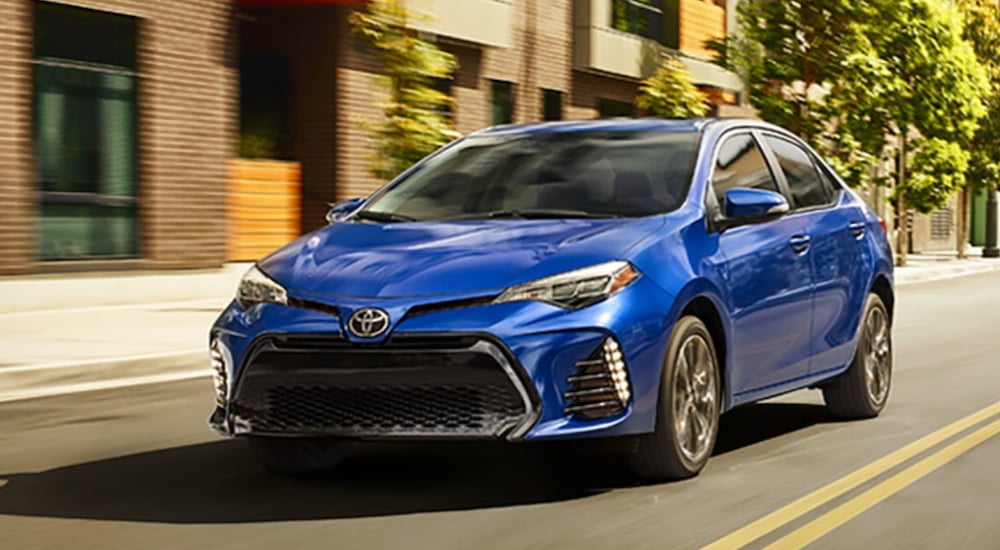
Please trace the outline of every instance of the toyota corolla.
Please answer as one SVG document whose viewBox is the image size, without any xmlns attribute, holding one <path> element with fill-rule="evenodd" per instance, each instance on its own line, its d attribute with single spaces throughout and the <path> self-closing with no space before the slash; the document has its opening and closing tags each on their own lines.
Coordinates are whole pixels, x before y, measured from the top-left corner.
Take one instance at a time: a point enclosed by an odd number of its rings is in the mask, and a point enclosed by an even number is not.
<svg viewBox="0 0 1000 550">
<path fill-rule="evenodd" d="M 676 121 L 647 119 L 512 125 L 478 131 L 439 150 L 367 198 L 347 201 L 331 208 L 326 227 L 297 239 L 258 262 L 241 280 L 236 296 L 211 329 L 210 344 L 217 403 L 209 423 L 220 434 L 246 437 L 264 468 L 283 474 L 331 468 L 353 441 L 376 439 L 498 439 L 512 442 L 599 438 L 620 442 L 633 473 L 650 481 L 696 476 L 711 455 L 722 413 L 734 407 L 802 388 L 820 388 L 831 411 L 843 418 L 876 417 L 887 403 L 892 371 L 891 329 L 894 301 L 891 254 L 880 220 L 816 153 L 789 132 L 757 121 L 709 119 Z"/>
</svg>

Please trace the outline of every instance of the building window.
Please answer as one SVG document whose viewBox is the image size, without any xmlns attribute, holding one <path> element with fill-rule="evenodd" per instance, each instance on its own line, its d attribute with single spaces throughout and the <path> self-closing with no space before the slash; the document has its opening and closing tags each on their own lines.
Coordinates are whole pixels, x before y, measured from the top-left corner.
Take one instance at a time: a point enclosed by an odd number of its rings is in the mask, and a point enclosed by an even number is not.
<svg viewBox="0 0 1000 550">
<path fill-rule="evenodd" d="M 432 78 L 430 85 L 431 88 L 453 100 L 453 88 L 454 78 Z M 434 110 L 447 119 L 452 120 L 454 115 L 453 111 L 454 105 L 450 102 L 436 107 Z"/>
<path fill-rule="evenodd" d="M 664 39 L 664 0 L 612 0 L 612 17 L 611 26 L 615 29 L 651 39 L 662 43 Z"/>
<path fill-rule="evenodd" d="M 635 115 L 635 108 L 632 103 L 600 98 L 597 105 L 599 118 L 632 117 Z"/>
<path fill-rule="evenodd" d="M 495 125 L 498 124 L 505 124 L 513 122 L 513 111 L 514 107 L 513 102 L 512 83 L 504 81 L 493 80 L 491 83 L 491 123 Z"/>
<path fill-rule="evenodd" d="M 551 121 L 562 120 L 562 109 L 563 93 L 556 90 L 546 90 L 542 90 L 543 94 L 542 119 L 545 121 Z"/>
<path fill-rule="evenodd" d="M 137 214 L 138 155 L 136 98 L 137 68 L 137 20 L 131 17 L 38 1 L 34 6 L 34 82 L 33 101 L 35 162 L 41 203 L 39 257 L 48 260 L 56 259 L 133 257 L 138 253 Z"/>
</svg>

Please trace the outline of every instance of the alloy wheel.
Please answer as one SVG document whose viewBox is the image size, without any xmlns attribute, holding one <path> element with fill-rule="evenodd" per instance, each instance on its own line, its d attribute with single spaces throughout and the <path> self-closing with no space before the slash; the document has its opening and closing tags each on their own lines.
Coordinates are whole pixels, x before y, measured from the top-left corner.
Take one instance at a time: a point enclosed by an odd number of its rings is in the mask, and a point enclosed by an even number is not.
<svg viewBox="0 0 1000 550">
<path fill-rule="evenodd" d="M 716 364 L 705 340 L 700 334 L 693 334 L 684 341 L 679 350 L 673 378 L 673 405 L 674 431 L 679 449 L 687 461 L 697 464 L 709 452 L 717 427 L 718 389 Z"/>
<path fill-rule="evenodd" d="M 865 334 L 868 348 L 865 358 L 865 373 L 866 385 L 869 396 L 873 403 L 880 404 L 886 399 L 890 387 L 891 369 L 891 346 L 888 321 L 885 311 L 881 308 L 876 307 L 871 309 L 865 323 Z"/>
</svg>

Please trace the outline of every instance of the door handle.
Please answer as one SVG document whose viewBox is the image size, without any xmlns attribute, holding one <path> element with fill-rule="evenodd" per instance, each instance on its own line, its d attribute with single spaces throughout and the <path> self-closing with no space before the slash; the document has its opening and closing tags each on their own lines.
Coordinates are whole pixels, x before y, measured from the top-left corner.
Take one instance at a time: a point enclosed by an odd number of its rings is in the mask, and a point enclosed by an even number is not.
<svg viewBox="0 0 1000 550">
<path fill-rule="evenodd" d="M 794 252 L 800 254 L 806 252 L 810 246 L 811 240 L 808 235 L 798 235 L 792 237 L 789 242 L 790 245 Z"/>
<path fill-rule="evenodd" d="M 866 225 L 864 222 L 857 221 L 849 223 L 848 227 L 852 234 L 857 238 L 861 238 L 864 234 L 866 230 Z"/>
</svg>

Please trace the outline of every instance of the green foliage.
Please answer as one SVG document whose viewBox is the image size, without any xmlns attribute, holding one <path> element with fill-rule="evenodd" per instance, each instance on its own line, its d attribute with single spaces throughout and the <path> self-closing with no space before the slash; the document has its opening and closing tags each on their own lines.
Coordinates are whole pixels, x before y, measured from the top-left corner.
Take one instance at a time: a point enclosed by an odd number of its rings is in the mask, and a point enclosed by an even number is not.
<svg viewBox="0 0 1000 550">
<path fill-rule="evenodd" d="M 989 80 L 971 45 L 964 39 L 962 15 L 954 5 L 933 0 L 878 0 L 880 25 L 871 32 L 873 43 L 899 84 L 897 95 L 885 104 L 887 130 L 903 141 L 916 136 L 911 172 L 898 180 L 895 193 L 906 205 L 926 212 L 942 206 L 956 189 L 964 185 L 964 177 L 946 178 L 944 173 L 964 173 L 968 166 L 968 147 L 986 111 L 983 102 L 989 91 Z M 928 193 L 926 187 L 935 183 L 926 178 L 935 178 L 941 191 Z"/>
<path fill-rule="evenodd" d="M 266 120 L 249 120 L 240 129 L 238 149 L 240 157 L 250 159 L 276 159 L 279 155 L 279 137 L 280 133 L 276 125 Z"/>
<path fill-rule="evenodd" d="M 797 134 L 830 159 L 853 186 L 870 182 L 869 166 L 884 155 L 886 136 L 876 128 L 881 122 L 880 104 L 895 92 L 887 66 L 875 53 L 865 30 L 875 11 L 869 2 L 849 0 L 830 0 L 779 2 L 768 0 L 745 0 L 737 6 L 741 32 L 708 44 L 719 53 L 717 62 L 740 75 L 747 85 L 750 103 L 764 119 L 784 127 Z"/>
<path fill-rule="evenodd" d="M 748 87 L 750 101 L 763 118 L 792 130 L 831 160 L 852 185 L 887 182 L 870 180 L 872 164 L 887 158 L 888 137 L 913 153 L 912 176 L 897 181 L 896 194 L 904 203 L 925 211 L 942 205 L 954 190 L 965 183 L 961 177 L 944 177 L 945 173 L 963 172 L 968 166 L 968 147 L 985 112 L 982 99 L 990 89 L 987 77 L 973 50 L 963 36 L 962 15 L 952 3 L 935 0 L 821 0 L 778 2 L 771 0 L 745 0 L 738 5 L 742 33 L 714 43 L 720 63 L 741 75 Z M 986 3 L 990 0 L 962 0 Z M 939 191 L 927 191 L 937 184 Z"/>
<path fill-rule="evenodd" d="M 408 25 L 411 15 L 400 0 L 373 0 L 367 4 L 364 10 L 355 12 L 349 17 L 354 32 L 374 48 L 385 69 L 383 82 L 389 93 L 389 100 L 380 105 L 385 116 L 385 121 L 368 125 L 376 132 L 376 154 L 371 172 L 379 178 L 390 179 L 435 150 L 458 136 L 450 121 L 442 112 L 453 100 L 432 86 L 437 79 L 450 79 L 457 66 L 454 56 L 423 40 Z"/>
<path fill-rule="evenodd" d="M 710 110 L 706 102 L 706 96 L 695 87 L 689 72 L 682 62 L 673 57 L 666 57 L 653 75 L 640 84 L 636 105 L 651 115 L 666 118 L 697 118 L 705 115 Z"/>
<path fill-rule="evenodd" d="M 1000 180 L 1000 7 L 995 0 L 959 0 L 958 4 L 963 13 L 965 22 L 964 35 L 971 44 L 990 81 L 990 90 L 984 102 L 987 112 L 982 120 L 969 148 L 971 156 L 968 174 L 969 185 L 975 188 L 996 187 Z"/>
<path fill-rule="evenodd" d="M 907 180 L 905 188 L 906 204 L 927 213 L 944 204 L 955 192 L 966 184 L 965 173 L 968 167 L 969 155 L 959 143 L 938 138 L 915 140 L 915 152 L 912 159 L 913 170 Z"/>
</svg>

